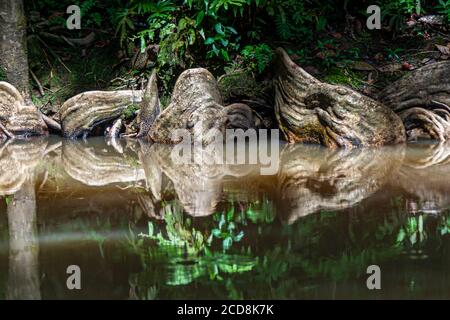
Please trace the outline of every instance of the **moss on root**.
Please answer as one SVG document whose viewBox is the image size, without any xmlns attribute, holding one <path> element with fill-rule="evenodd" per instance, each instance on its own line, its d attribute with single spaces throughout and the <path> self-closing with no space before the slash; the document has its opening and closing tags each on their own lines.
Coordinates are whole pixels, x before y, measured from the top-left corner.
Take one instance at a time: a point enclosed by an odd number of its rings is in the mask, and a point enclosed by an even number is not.
<svg viewBox="0 0 450 320">
<path fill-rule="evenodd" d="M 260 98 L 263 94 L 266 88 L 261 83 L 257 83 L 256 79 L 247 71 L 235 71 L 231 73 L 226 74 L 219 78 L 218 84 L 220 91 L 225 103 L 231 103 L 237 101 L 241 99 L 249 99 Z"/>
</svg>

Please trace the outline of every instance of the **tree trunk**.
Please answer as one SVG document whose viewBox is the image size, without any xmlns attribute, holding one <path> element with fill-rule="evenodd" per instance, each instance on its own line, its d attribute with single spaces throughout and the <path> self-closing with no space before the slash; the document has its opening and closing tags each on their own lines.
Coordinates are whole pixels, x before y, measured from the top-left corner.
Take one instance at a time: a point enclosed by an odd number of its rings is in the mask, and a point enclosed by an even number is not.
<svg viewBox="0 0 450 320">
<path fill-rule="evenodd" d="M 412 72 L 396 82 L 390 85 L 380 93 L 379 98 L 386 105 L 399 114 L 403 121 L 407 132 L 408 138 L 412 140 L 419 138 L 427 138 L 436 139 L 442 141 L 450 139 L 450 62 L 444 61 L 438 63 L 427 65 Z"/>
<path fill-rule="evenodd" d="M 14 195 L 12 201 L 7 207 L 9 235 L 9 268 L 8 287 L 6 295 L 7 299 L 15 300 L 17 299 L 36 300 L 41 299 L 39 267 L 39 243 L 37 238 L 36 197 L 34 179 L 34 173 L 30 173 L 20 190 Z"/>
<path fill-rule="evenodd" d="M 5 70 L 8 81 L 17 88 L 27 103 L 28 105 L 31 101 L 30 99 L 29 82 L 29 74 L 27 54 L 26 21 L 24 10 L 23 0 L 0 0 L 0 66 Z"/>
<path fill-rule="evenodd" d="M 47 128 L 38 110 L 32 105 L 29 87 L 29 71 L 27 53 L 26 20 L 25 18 L 23 0 L 2 0 L 0 3 L 0 67 L 5 70 L 7 79 L 10 84 L 0 83 L 0 136 L 11 138 L 16 136 L 39 135 L 43 135 L 47 134 Z"/>
<path fill-rule="evenodd" d="M 289 142 L 301 142 L 322 144 L 328 147 L 378 146 L 388 144 L 400 143 L 405 141 L 405 131 L 401 120 L 393 111 L 381 104 L 347 87 L 322 83 L 316 79 L 294 63 L 283 49 L 277 49 L 278 60 L 277 73 L 275 80 L 275 112 L 280 127 Z"/>
</svg>

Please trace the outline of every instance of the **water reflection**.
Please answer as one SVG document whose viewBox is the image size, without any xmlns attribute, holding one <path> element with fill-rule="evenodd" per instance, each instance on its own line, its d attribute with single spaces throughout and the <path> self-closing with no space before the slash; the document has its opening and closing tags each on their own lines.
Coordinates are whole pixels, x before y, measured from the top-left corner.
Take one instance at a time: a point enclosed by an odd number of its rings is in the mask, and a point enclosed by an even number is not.
<svg viewBox="0 0 450 320">
<path fill-rule="evenodd" d="M 19 191 L 21 187 L 30 175 L 34 174 L 35 168 L 44 155 L 47 146 L 47 142 L 43 140 L 37 140 L 32 143 L 24 142 L 18 142 L 8 141 L 2 145 L 0 145 L 0 195 L 11 195 Z"/>
<path fill-rule="evenodd" d="M 402 165 L 404 151 L 402 147 L 377 149 L 331 150 L 313 146 L 307 147 L 300 145 L 290 145 L 284 148 L 281 158 L 282 165 L 278 179 L 278 191 L 280 204 L 283 208 L 283 218 L 289 223 L 307 215 L 323 210 L 330 211 L 340 210 L 352 207 L 377 192 L 398 169 Z"/>
<path fill-rule="evenodd" d="M 450 207 L 450 185 L 449 181 L 450 163 L 450 143 L 441 143 L 439 144 L 421 144 L 413 145 L 408 148 L 403 165 L 394 179 L 393 183 L 403 189 L 407 196 L 407 205 L 412 213 L 423 212 L 432 214 L 436 214 Z"/>
<path fill-rule="evenodd" d="M 41 299 L 40 287 L 39 264 L 39 246 L 37 237 L 36 212 L 36 199 L 33 172 L 23 181 L 19 190 L 15 193 L 10 202 L 7 209 L 9 236 L 9 273 L 8 286 L 6 296 L 7 299 Z"/>
<path fill-rule="evenodd" d="M 120 154 L 115 149 L 109 148 L 105 145 L 101 147 L 86 143 L 81 143 L 70 141 L 64 141 L 62 149 L 62 164 L 68 175 L 88 186 L 104 186 L 109 184 L 118 183 L 137 182 L 145 179 L 145 174 L 144 170 L 134 155 Z"/>
<path fill-rule="evenodd" d="M 422 144 L 391 148 L 346 150 L 333 150 L 301 145 L 287 145 L 281 149 L 278 174 L 268 176 L 260 175 L 259 165 L 203 165 L 174 163 L 170 155 L 172 147 L 133 141 L 118 140 L 112 145 L 94 139 L 87 142 L 40 140 L 25 142 L 10 141 L 0 146 L 0 265 L 7 261 L 7 278 L 3 284 L 0 276 L 0 297 L 29 299 L 75 297 L 95 298 L 104 297 L 143 299 L 168 298 L 309 298 L 320 297 L 331 298 L 378 297 L 365 289 L 365 269 L 369 263 L 380 264 L 393 289 L 382 294 L 419 296 L 433 288 L 437 297 L 450 297 L 447 287 L 450 279 L 440 278 L 450 263 L 450 217 L 449 180 L 450 146 L 443 144 Z M 84 293 L 69 292 L 65 287 L 65 268 L 73 263 L 80 264 L 86 275 Z M 425 287 L 424 291 L 411 287 L 411 281 Z M 413 261 L 423 261 L 422 265 L 411 265 Z"/>
</svg>

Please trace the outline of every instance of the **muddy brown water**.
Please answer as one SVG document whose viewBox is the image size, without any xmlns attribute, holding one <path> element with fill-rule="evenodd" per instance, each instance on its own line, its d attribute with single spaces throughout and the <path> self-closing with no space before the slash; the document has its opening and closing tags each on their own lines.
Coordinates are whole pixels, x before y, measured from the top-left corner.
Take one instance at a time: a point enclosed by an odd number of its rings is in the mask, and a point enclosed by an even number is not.
<svg viewBox="0 0 450 320">
<path fill-rule="evenodd" d="M 101 139 L 73 142 L 52 138 L 8 142 L 0 145 L 0 299 L 313 299 L 450 298 L 450 144 L 421 143 L 375 149 L 329 150 L 320 147 L 300 145 L 281 145 L 278 155 L 271 157 L 276 170 L 268 174 L 261 174 L 262 164 L 180 164 L 171 157 L 172 147 L 122 140 L 108 143 Z M 381 290 L 367 289 L 367 267 L 376 264 L 381 270 Z M 81 272 L 81 290 L 69 290 L 67 267 L 77 265 Z"/>
</svg>

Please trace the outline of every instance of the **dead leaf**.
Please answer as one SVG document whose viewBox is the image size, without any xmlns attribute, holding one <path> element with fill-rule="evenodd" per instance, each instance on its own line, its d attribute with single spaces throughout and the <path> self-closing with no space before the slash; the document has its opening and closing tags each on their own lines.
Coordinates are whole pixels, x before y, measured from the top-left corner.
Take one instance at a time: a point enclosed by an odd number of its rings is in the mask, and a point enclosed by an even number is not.
<svg viewBox="0 0 450 320">
<path fill-rule="evenodd" d="M 353 61 L 348 64 L 348 65 L 351 69 L 359 71 L 372 71 L 376 69 L 371 65 L 370 64 L 363 61 Z"/>
<path fill-rule="evenodd" d="M 401 63 L 390 63 L 392 64 L 388 64 L 380 67 L 377 69 L 382 72 L 396 72 L 402 70 L 402 68 L 403 68 Z"/>
<path fill-rule="evenodd" d="M 448 46 L 446 46 L 438 45 L 437 44 L 435 45 L 438 50 L 444 55 L 445 55 L 449 56 L 450 54 L 450 47 Z"/>
</svg>

